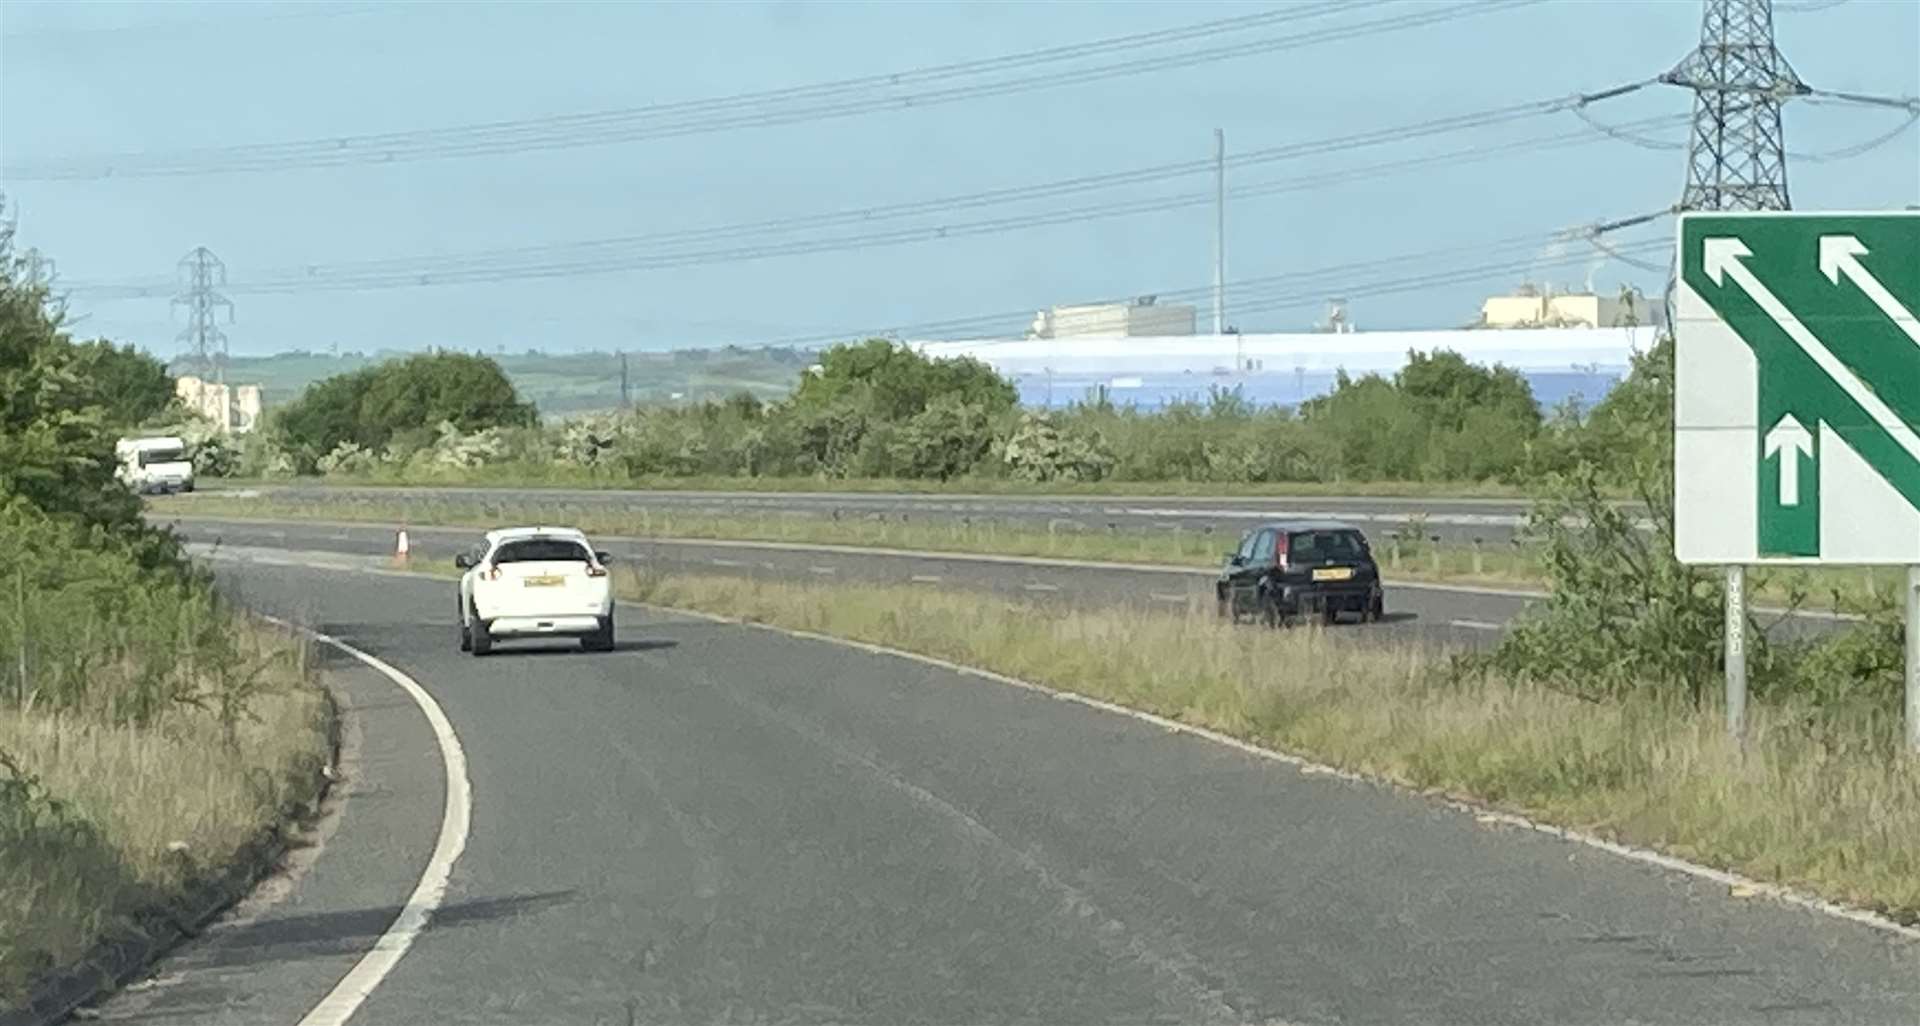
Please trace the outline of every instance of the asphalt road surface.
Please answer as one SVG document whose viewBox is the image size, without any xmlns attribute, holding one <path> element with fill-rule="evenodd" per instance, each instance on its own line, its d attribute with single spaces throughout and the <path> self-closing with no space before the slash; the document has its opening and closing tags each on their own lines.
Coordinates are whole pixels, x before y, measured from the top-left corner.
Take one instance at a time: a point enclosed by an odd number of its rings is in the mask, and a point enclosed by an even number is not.
<svg viewBox="0 0 1920 1026">
<path fill-rule="evenodd" d="M 584 508 L 726 515 L 767 514 L 1011 522 L 1043 527 L 1050 522 L 1087 528 L 1212 530 L 1232 540 L 1257 523 L 1278 519 L 1325 518 L 1344 520 L 1381 537 L 1419 523 L 1421 533 L 1453 542 L 1508 543 L 1525 520 L 1529 505 L 1525 501 L 1428 498 L 1301 497 L 1191 497 L 931 495 L 888 493 L 639 491 L 635 490 L 377 487 L 289 485 L 248 490 L 293 498 L 363 497 L 407 501 L 496 502 L 518 500 L 558 503 Z"/>
<path fill-rule="evenodd" d="M 432 923 L 361 1006 L 352 1023 L 850 1022 L 855 1023 L 1912 1023 L 1920 1009 L 1920 949 L 1888 933 L 1776 903 L 1731 898 L 1722 886 L 1532 832 L 1495 827 L 1417 797 L 1317 774 L 1119 715 L 903 660 L 749 628 L 622 611 L 620 650 L 593 656 L 566 644 L 473 658 L 455 651 L 450 582 L 229 563 L 223 579 L 250 603 L 335 633 L 408 673 L 442 705 L 470 765 L 472 830 Z M 225 1025 L 298 1022 L 387 927 L 423 868 L 440 822 L 445 785 L 423 715 L 397 686 L 336 657 L 358 755 L 344 766 L 347 796 L 323 847 L 282 898 L 208 932 L 97 1012 L 107 1022 Z"/>
<path fill-rule="evenodd" d="M 721 574 L 791 582 L 858 582 L 979 591 L 1037 602 L 1211 612 L 1217 573 L 1201 569 L 1129 569 L 1122 565 L 1086 566 L 1064 561 L 904 553 L 867 549 L 854 552 L 781 543 L 675 542 L 597 537 L 595 542 L 624 563 L 668 571 Z M 1374 632 L 1470 647 L 1488 641 L 1532 599 L 1523 593 L 1389 583 L 1386 621 L 1376 625 L 1349 625 L 1357 635 Z M 393 553 L 396 533 L 389 527 L 367 524 L 175 519 L 170 521 L 188 541 L 237 549 L 320 551 L 379 558 Z M 408 531 L 412 560 L 449 565 L 454 555 L 478 541 L 480 531 L 457 528 L 413 528 Z"/>
</svg>

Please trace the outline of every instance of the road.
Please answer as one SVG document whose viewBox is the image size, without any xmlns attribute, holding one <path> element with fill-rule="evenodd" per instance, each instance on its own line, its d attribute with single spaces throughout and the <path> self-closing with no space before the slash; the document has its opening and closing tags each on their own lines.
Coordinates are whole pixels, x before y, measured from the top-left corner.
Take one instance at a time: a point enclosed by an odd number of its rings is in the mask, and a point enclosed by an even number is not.
<svg viewBox="0 0 1920 1026">
<path fill-rule="evenodd" d="M 769 514 L 1011 522 L 1042 527 L 1051 522 L 1088 528 L 1211 530 L 1231 539 L 1261 521 L 1292 518 L 1329 518 L 1345 520 L 1381 537 L 1419 522 L 1421 533 L 1459 544 L 1479 539 L 1490 544 L 1509 542 L 1526 517 L 1529 503 L 1518 500 L 1332 497 L 1218 497 L 943 495 L 842 492 L 728 492 L 556 489 L 450 488 L 278 485 L 246 490 L 290 498 L 381 498 L 400 501 L 502 502 L 521 499 L 590 509 L 738 515 Z"/>
<path fill-rule="evenodd" d="M 746 576 L 791 582 L 840 581 L 979 591 L 1033 601 L 1087 606 L 1212 610 L 1216 573 L 1199 569 L 1089 566 L 1060 561 L 865 550 L 850 551 L 777 543 L 742 543 L 598 538 L 596 542 L 624 563 L 662 570 Z M 1532 599 L 1523 593 L 1395 583 L 1389 587 L 1387 621 L 1364 629 L 1458 646 L 1477 645 L 1489 640 Z M 175 518 L 168 521 L 190 542 L 243 549 L 321 551 L 375 558 L 392 553 L 396 539 L 393 528 L 366 524 L 235 521 Z M 469 529 L 413 528 L 408 531 L 413 560 L 446 564 L 478 539 L 478 532 Z"/>
<path fill-rule="evenodd" d="M 223 562 L 223 582 L 250 603 L 334 633 L 410 674 L 443 708 L 470 767 L 472 828 L 433 923 L 368 997 L 352 1023 L 870 1022 L 875 1023 L 1909 1023 L 1920 1005 L 1916 944 L 1870 928 L 1778 904 L 1732 898 L 1722 886 L 1539 834 L 1496 827 L 1414 796 L 1300 770 L 1153 724 L 911 662 L 745 627 L 621 611 L 622 648 L 602 657 L 564 646 L 473 658 L 455 652 L 447 582 Z M 97 1012 L 105 1022 L 225 1025 L 298 1022 L 390 924 L 433 847 L 446 786 L 423 715 L 397 686 L 338 656 L 328 662 L 349 701 L 346 799 L 323 847 L 285 896 L 207 933 Z"/>
</svg>

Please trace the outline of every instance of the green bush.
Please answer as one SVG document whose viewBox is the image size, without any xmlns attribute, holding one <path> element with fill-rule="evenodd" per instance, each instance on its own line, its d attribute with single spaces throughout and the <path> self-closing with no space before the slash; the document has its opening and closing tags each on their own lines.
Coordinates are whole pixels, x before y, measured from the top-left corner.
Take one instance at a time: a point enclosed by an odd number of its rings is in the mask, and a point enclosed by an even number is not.
<svg viewBox="0 0 1920 1026">
<path fill-rule="evenodd" d="M 273 427 L 302 472 L 315 472 L 321 459 L 347 443 L 380 453 L 398 438 L 405 444 L 420 442 L 422 431 L 437 432 L 440 424 L 451 424 L 457 433 L 535 424 L 535 408 L 519 399 L 510 380 L 495 362 L 483 356 L 446 352 L 433 352 L 390 361 L 318 381 L 276 415 Z"/>
<path fill-rule="evenodd" d="M 73 345 L 73 358 L 76 371 L 89 382 L 110 423 L 119 428 L 130 428 L 148 424 L 176 409 L 174 382 L 164 363 L 129 344 L 117 346 L 104 339 Z"/>
<path fill-rule="evenodd" d="M 1568 466 L 1547 470 L 1527 530 L 1542 547 L 1549 595 L 1518 621 L 1489 654 L 1461 660 L 1455 669 L 1465 676 L 1486 671 L 1598 700 L 1649 687 L 1677 694 L 1698 708 L 1724 679 L 1724 587 L 1718 570 L 1681 564 L 1674 556 L 1673 433 L 1673 348 L 1669 339 L 1635 360 L 1632 374 L 1594 412 L 1581 433 L 1559 440 L 1554 457 Z M 1796 698 L 1828 718 L 1861 712 L 1884 719 L 1897 707 L 1904 669 L 1903 624 L 1890 603 L 1881 603 L 1860 623 L 1812 639 L 1774 640 L 1750 605 L 1746 628 L 1749 687 L 1757 700 Z M 1628 486 L 1639 506 L 1629 510 L 1615 502 L 1610 485 Z M 1637 522 L 1644 515 L 1652 529 L 1644 531 Z"/>
<path fill-rule="evenodd" d="M 1049 414 L 1026 414 L 1018 428 L 1002 449 L 1002 459 L 1013 477 L 1040 482 L 1067 482 L 1096 481 L 1106 477 L 1115 460 L 1099 432 L 1075 425 L 1062 426 Z"/>
<path fill-rule="evenodd" d="M 346 441 L 383 457 L 382 474 L 456 480 L 462 469 L 517 467 L 532 481 L 587 477 L 789 476 L 950 480 L 1007 474 L 1031 480 L 1196 481 L 1226 484 L 1406 480 L 1519 482 L 1568 469 L 1602 445 L 1586 438 L 1601 431 L 1570 410 L 1548 422 L 1540 413 L 1523 377 L 1506 368 L 1474 366 L 1455 353 L 1411 354 L 1399 374 L 1339 377 L 1332 393 L 1294 408 L 1253 406 L 1236 390 L 1212 387 L 1207 395 L 1150 411 L 1116 405 L 1103 389 L 1035 424 L 1021 415 L 1014 386 L 976 359 L 938 360 L 891 341 L 878 339 L 828 348 L 787 399 L 768 405 L 747 392 L 718 400 L 597 415 L 546 427 L 522 420 L 499 368 L 481 370 L 482 358 L 435 354 L 372 366 L 320 382 L 274 418 L 273 439 L 296 469 L 311 474 Z M 459 375 L 484 374 L 492 400 L 438 422 L 408 411 L 439 409 L 427 383 Z M 1603 426 L 1632 413 L 1627 403 L 1602 404 Z"/>
</svg>

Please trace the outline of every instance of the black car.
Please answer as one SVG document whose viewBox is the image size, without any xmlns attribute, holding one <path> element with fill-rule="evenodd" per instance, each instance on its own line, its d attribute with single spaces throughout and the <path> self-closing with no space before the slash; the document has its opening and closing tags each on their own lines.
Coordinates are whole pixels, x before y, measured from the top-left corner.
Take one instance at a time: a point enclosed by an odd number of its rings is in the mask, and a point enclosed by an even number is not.
<svg viewBox="0 0 1920 1026">
<path fill-rule="evenodd" d="M 1221 617 L 1234 620 L 1250 616 L 1270 625 L 1282 625 L 1299 616 L 1318 615 L 1331 624 L 1345 611 L 1356 615 L 1363 621 L 1378 621 L 1385 612 L 1379 570 L 1362 531 L 1334 520 L 1269 523 L 1246 532 L 1237 551 L 1229 554 L 1216 589 Z"/>
</svg>

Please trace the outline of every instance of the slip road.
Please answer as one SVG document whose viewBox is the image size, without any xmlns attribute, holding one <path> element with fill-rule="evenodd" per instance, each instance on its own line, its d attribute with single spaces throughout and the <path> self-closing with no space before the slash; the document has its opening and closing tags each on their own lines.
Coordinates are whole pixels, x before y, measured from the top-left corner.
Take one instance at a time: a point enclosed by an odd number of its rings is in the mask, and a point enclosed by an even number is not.
<svg viewBox="0 0 1920 1026">
<path fill-rule="evenodd" d="M 350 1021 L 357 1023 L 622 1023 L 719 1021 L 845 1022 L 1890 1023 L 1912 1020 L 1920 1001 L 1915 942 L 1801 909 L 1729 897 L 1723 887 L 1530 832 L 1491 827 L 1418 798 L 1301 771 L 1138 720 L 905 660 L 751 628 L 623 611 L 619 652 L 595 656 L 565 645 L 476 659 L 456 653 L 447 582 L 221 561 L 224 583 L 261 610 L 304 621 L 403 670 L 441 706 L 467 758 L 472 828 L 439 911 Z M 155 978 L 100 1010 L 110 1022 L 298 1023 L 387 928 L 429 862 L 447 793 L 432 732 L 401 688 L 336 654 L 362 745 L 336 829 L 292 893 L 240 925 L 215 930 L 157 968 Z"/>
</svg>

